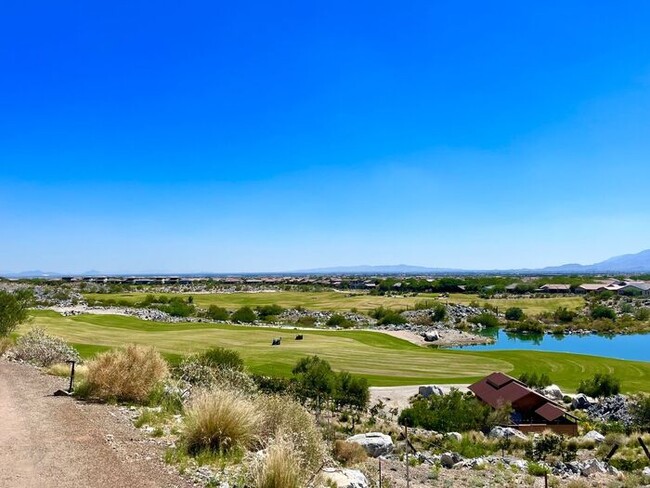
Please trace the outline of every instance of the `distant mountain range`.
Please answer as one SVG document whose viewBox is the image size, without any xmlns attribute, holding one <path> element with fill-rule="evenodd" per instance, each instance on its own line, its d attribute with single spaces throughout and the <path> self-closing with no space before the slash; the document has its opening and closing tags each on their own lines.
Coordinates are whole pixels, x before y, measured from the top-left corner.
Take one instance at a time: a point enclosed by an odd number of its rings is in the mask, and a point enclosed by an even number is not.
<svg viewBox="0 0 650 488">
<path fill-rule="evenodd" d="M 576 264 L 568 264 L 537 269 L 479 270 L 425 267 L 401 264 L 397 265 L 385 265 L 373 266 L 367 265 L 330 267 L 300 270 L 283 273 L 240 273 L 244 275 L 265 274 L 361 274 L 365 275 L 380 274 L 384 275 L 395 274 L 405 274 L 416 275 L 497 273 L 504 274 L 577 274 L 619 273 L 626 274 L 650 273 L 650 249 L 634 254 L 628 254 L 614 257 L 598 263 L 588 265 Z M 16 273 L 8 272 L 0 272 L 0 276 L 12 278 L 51 278 L 64 276 L 67 274 L 56 272 L 46 272 L 37 270 Z M 212 276 L 225 275 L 225 273 L 150 273 L 123 273 L 119 275 L 151 275 Z M 103 273 L 99 271 L 93 270 L 83 273 L 73 275 L 92 276 L 114 275 L 117 273 Z M 238 273 L 226 273 L 229 275 L 237 275 Z"/>
<path fill-rule="evenodd" d="M 311 274 L 453 274 L 476 273 L 510 273 L 514 274 L 527 273 L 554 274 L 585 274 L 608 273 L 650 273 L 650 249 L 634 254 L 630 254 L 614 257 L 601 262 L 589 265 L 573 264 L 568 264 L 537 269 L 507 269 L 477 270 L 446 268 L 433 268 L 407 265 L 357 266 L 322 268 L 303 270 L 298 273 Z"/>
</svg>

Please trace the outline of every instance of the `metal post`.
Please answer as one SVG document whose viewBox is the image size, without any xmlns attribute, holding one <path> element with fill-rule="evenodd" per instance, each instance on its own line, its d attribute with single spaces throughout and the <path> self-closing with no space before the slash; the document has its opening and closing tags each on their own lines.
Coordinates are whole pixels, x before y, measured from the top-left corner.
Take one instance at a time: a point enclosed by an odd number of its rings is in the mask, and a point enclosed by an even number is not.
<svg viewBox="0 0 650 488">
<path fill-rule="evenodd" d="M 650 453 L 643 440 L 641 437 L 638 437 L 638 441 L 643 449 L 649 460 L 650 458 Z"/>
<path fill-rule="evenodd" d="M 614 444 L 608 455 L 604 458 L 604 461 L 608 463 L 615 453 L 619 447 L 619 445 L 618 444 Z"/>
<path fill-rule="evenodd" d="M 382 468 L 381 459 L 378 459 L 379 467 L 379 488 L 382 488 Z"/>
<path fill-rule="evenodd" d="M 69 360 L 71 361 L 68 361 L 71 365 L 70 379 L 68 391 L 70 393 L 74 392 L 73 391 L 73 386 L 75 371 L 75 361 Z"/>
<path fill-rule="evenodd" d="M 405 425 L 405 436 L 406 442 L 405 440 L 406 450 L 406 482 L 407 488 L 410 488 L 410 482 L 409 461 L 409 452 L 408 431 L 408 426 Z"/>
<path fill-rule="evenodd" d="M 548 473 L 545 472 L 544 475 L 544 487 L 547 488 L 548 488 Z"/>
</svg>

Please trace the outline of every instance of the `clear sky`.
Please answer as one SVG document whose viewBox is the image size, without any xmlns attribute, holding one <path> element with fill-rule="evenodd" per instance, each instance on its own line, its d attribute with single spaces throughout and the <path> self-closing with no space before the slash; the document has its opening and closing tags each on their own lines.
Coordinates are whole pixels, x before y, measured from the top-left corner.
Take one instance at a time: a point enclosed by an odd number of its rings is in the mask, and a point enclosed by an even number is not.
<svg viewBox="0 0 650 488">
<path fill-rule="evenodd" d="M 588 263 L 650 247 L 650 4 L 644 1 L 608 2 L 329 1 L 325 2 L 115 1 L 24 1 L 4 3 L 0 26 L 0 271 L 45 270 L 77 273 L 92 269 L 108 272 L 274 271 L 357 264 L 399 264 L 465 268 L 530 267 L 575 262 Z"/>
</svg>

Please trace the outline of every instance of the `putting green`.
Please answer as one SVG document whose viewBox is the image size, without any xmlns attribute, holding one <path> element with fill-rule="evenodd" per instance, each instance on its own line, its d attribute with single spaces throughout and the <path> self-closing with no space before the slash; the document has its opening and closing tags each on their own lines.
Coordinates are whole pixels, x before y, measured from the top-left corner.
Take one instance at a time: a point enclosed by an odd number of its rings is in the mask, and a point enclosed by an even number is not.
<svg viewBox="0 0 650 488">
<path fill-rule="evenodd" d="M 21 333 L 33 325 L 42 327 L 50 333 L 82 346 L 82 352 L 91 353 L 98 348 L 90 346 L 120 346 L 126 343 L 151 344 L 166 354 L 187 354 L 215 346 L 227 347 L 239 351 L 251 371 L 271 375 L 288 375 L 295 362 L 303 356 L 316 354 L 328 360 L 335 369 L 348 371 L 365 376 L 375 386 L 383 386 L 434 383 L 469 383 L 496 370 L 516 375 L 524 371 L 547 372 L 553 381 L 569 391 L 575 390 L 580 380 L 599 372 L 611 372 L 621 379 L 624 392 L 650 391 L 650 363 L 629 361 L 574 354 L 524 351 L 500 351 L 480 352 L 452 351 L 423 348 L 385 334 L 369 331 L 334 331 L 300 330 L 305 340 L 295 341 L 296 330 L 288 329 L 219 325 L 200 323 L 167 324 L 144 321 L 136 318 L 111 315 L 84 315 L 64 317 L 54 312 L 34 311 L 31 323 L 21 327 Z M 281 347 L 271 347 L 271 341 L 275 337 L 283 337 Z"/>
</svg>

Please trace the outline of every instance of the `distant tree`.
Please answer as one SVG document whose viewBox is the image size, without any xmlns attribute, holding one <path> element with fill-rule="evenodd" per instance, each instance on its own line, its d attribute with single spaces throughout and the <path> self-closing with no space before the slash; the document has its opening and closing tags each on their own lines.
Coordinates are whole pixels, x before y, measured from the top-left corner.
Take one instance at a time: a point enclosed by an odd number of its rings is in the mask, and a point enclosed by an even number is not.
<svg viewBox="0 0 650 488">
<path fill-rule="evenodd" d="M 209 319 L 216 321 L 223 321 L 228 320 L 229 316 L 229 312 L 224 308 L 220 307 L 216 305 L 210 305 L 207 310 L 206 315 Z"/>
<path fill-rule="evenodd" d="M 293 368 L 292 372 L 297 388 L 297 394 L 304 399 L 315 399 L 319 398 L 325 400 L 331 396 L 334 390 L 335 384 L 335 375 L 327 361 L 317 356 L 311 356 L 300 359 Z"/>
<path fill-rule="evenodd" d="M 180 297 L 174 297 L 169 300 L 167 304 L 159 306 L 158 308 L 163 311 L 173 316 L 180 317 L 189 317 L 195 313 L 195 309 L 194 305 L 188 303 Z"/>
<path fill-rule="evenodd" d="M 231 320 L 238 323 L 251 323 L 255 321 L 257 317 L 254 311 L 248 306 L 244 306 L 235 311 L 231 316 Z"/>
<path fill-rule="evenodd" d="M 536 372 L 525 372 L 520 375 L 518 379 L 523 383 L 532 388 L 542 388 L 551 385 L 552 383 L 549 377 L 546 373 L 537 374 Z"/>
<path fill-rule="evenodd" d="M 483 313 L 470 317 L 468 321 L 475 324 L 480 324 L 486 327 L 490 328 L 494 328 L 499 327 L 500 323 L 496 315 L 488 312 L 483 312 Z"/>
<path fill-rule="evenodd" d="M 592 378 L 581 381 L 578 388 L 578 392 L 593 397 L 606 397 L 618 394 L 620 392 L 621 384 L 619 379 L 608 373 L 596 373 Z"/>
<path fill-rule="evenodd" d="M 511 307 L 506 310 L 505 315 L 506 320 L 511 321 L 519 321 L 523 319 L 525 315 L 522 309 L 518 307 Z"/>
<path fill-rule="evenodd" d="M 353 375 L 345 371 L 336 375 L 335 391 L 334 396 L 335 403 L 341 408 L 348 407 L 357 410 L 365 410 L 368 404 L 370 397 L 368 382 L 365 378 Z"/>
<path fill-rule="evenodd" d="M 381 325 L 393 324 L 396 325 L 404 324 L 407 322 L 405 318 L 397 311 L 396 311 L 382 307 L 378 307 L 370 312 L 371 316 L 376 319 L 378 324 Z"/>
<path fill-rule="evenodd" d="M 28 290 L 19 290 L 13 293 L 4 291 L 0 291 L 0 337 L 8 336 L 11 333 L 22 323 L 28 319 L 28 309 L 32 300 L 32 293 Z"/>
<path fill-rule="evenodd" d="M 648 321 L 650 318 L 650 308 L 638 308 L 635 313 L 635 319 L 639 321 Z"/>
</svg>

